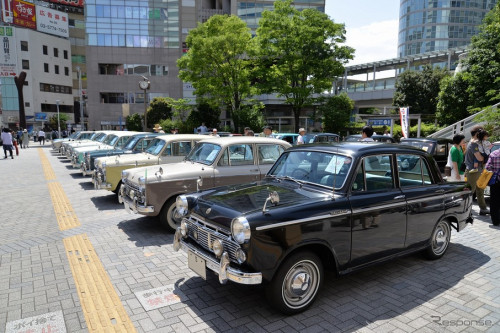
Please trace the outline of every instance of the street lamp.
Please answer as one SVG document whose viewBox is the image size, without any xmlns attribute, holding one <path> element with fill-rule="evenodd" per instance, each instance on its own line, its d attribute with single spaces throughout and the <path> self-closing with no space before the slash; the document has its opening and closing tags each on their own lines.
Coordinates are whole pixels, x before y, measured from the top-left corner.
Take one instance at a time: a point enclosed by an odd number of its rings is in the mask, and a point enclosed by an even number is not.
<svg viewBox="0 0 500 333">
<path fill-rule="evenodd" d="M 143 77 L 143 81 L 139 81 L 139 85 L 140 89 L 142 89 L 144 93 L 144 131 L 147 131 L 147 105 L 146 101 L 147 97 L 147 91 L 150 87 L 150 82 L 148 78 L 144 76 L 141 77 Z"/>
<path fill-rule="evenodd" d="M 58 138 L 60 138 L 61 129 L 60 126 L 60 120 L 59 109 L 59 105 L 60 101 L 58 100 L 56 100 L 57 111 L 58 125 Z"/>
<path fill-rule="evenodd" d="M 83 105 L 82 89 L 81 74 L 81 70 L 79 66 L 76 67 L 78 77 L 79 89 L 79 95 L 80 113 L 80 117 L 81 129 L 83 132 L 84 128 Z"/>
</svg>

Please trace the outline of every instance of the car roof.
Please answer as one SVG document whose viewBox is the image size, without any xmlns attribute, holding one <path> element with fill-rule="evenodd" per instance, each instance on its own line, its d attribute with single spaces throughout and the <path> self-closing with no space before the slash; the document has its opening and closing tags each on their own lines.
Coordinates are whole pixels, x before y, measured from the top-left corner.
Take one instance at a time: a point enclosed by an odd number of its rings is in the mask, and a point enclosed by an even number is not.
<svg viewBox="0 0 500 333">
<path fill-rule="evenodd" d="M 163 134 L 156 137 L 162 139 L 166 141 L 171 141 L 190 140 L 203 140 L 206 138 L 198 134 L 174 134 L 176 135 L 170 134 Z"/>
<path fill-rule="evenodd" d="M 305 135 L 321 136 L 335 136 L 339 137 L 340 135 L 332 133 L 308 133 Z"/>
<path fill-rule="evenodd" d="M 288 142 L 280 139 L 263 137 L 242 136 L 230 137 L 213 137 L 212 136 L 203 139 L 203 142 L 208 142 L 221 145 L 237 144 L 252 143 L 270 143 L 283 145 L 283 144 L 291 146 Z"/>
<path fill-rule="evenodd" d="M 429 154 L 420 148 L 392 143 L 370 142 L 340 142 L 338 143 L 319 143 L 299 145 L 288 149 L 288 151 L 318 151 L 332 153 L 337 153 L 354 157 L 358 156 L 385 153 L 408 153 Z"/>
<path fill-rule="evenodd" d="M 413 141 L 430 142 L 452 142 L 452 140 L 448 138 L 401 138 L 400 142 L 407 141 Z"/>
</svg>

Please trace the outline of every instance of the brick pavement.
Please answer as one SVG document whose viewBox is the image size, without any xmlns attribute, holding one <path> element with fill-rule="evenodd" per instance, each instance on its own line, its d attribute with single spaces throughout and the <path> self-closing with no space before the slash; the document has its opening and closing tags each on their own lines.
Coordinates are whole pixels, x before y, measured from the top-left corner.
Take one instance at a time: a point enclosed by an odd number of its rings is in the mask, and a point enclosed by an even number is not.
<svg viewBox="0 0 500 333">
<path fill-rule="evenodd" d="M 4 332 L 7 322 L 62 310 L 67 332 L 87 332 L 87 326 L 63 244 L 63 238 L 86 233 L 93 245 L 125 309 L 138 332 L 326 332 L 500 332 L 500 244 L 497 240 L 500 234 L 500 228 L 492 226 L 488 218 L 478 216 L 473 226 L 452 235 L 452 243 L 445 257 L 437 261 L 427 261 L 419 255 L 413 255 L 340 278 L 328 274 L 322 291 L 314 305 L 304 313 L 288 317 L 278 314 L 266 303 L 262 288 L 232 284 L 221 286 L 215 276 L 209 274 L 208 281 L 204 281 L 187 268 L 185 254 L 172 249 L 173 236 L 165 232 L 154 220 L 137 215 L 128 215 L 111 192 L 94 190 L 89 178 L 84 178 L 64 160 L 52 154 L 47 144 L 43 149 L 82 226 L 60 232 L 36 148 L 21 150 L 19 158 L 0 160 L 2 188 L 0 235 L 0 332 Z M 149 311 L 145 310 L 135 293 L 172 285 L 186 296 L 181 302 Z"/>
</svg>

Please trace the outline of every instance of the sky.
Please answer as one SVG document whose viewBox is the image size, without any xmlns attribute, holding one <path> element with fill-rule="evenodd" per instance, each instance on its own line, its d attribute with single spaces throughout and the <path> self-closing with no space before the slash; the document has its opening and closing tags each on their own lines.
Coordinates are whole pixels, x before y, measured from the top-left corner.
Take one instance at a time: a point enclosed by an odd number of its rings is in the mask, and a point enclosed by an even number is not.
<svg viewBox="0 0 500 333">
<path fill-rule="evenodd" d="M 335 23 L 344 23 L 346 27 L 346 45 L 353 47 L 355 51 L 354 59 L 350 61 L 348 65 L 352 65 L 394 58 L 397 58 L 398 29 L 399 19 L 399 8 L 400 0 L 325 0 L 325 11 Z"/>
</svg>

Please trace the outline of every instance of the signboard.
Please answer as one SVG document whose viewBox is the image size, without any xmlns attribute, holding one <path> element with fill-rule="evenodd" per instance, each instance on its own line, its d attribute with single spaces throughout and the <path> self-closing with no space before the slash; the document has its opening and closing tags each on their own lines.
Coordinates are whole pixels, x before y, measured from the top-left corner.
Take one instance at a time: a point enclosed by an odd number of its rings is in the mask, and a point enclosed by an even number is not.
<svg viewBox="0 0 500 333">
<path fill-rule="evenodd" d="M 68 14 L 55 10 L 45 7 L 40 6 L 36 6 L 36 23 L 38 31 L 59 36 L 69 38 L 69 25 Z"/>
<path fill-rule="evenodd" d="M 13 15 L 11 5 L 12 5 L 12 1 L 10 0 L 2 0 L 2 21 L 6 23 L 13 23 Z"/>
<path fill-rule="evenodd" d="M 47 114 L 45 113 L 35 113 L 35 121 L 46 121 L 47 119 Z"/>
<path fill-rule="evenodd" d="M 2 47 L 0 47 L 0 77 L 12 77 L 16 75 L 17 71 L 17 57 L 15 36 L 15 28 L 5 26 L 0 28 L 0 37 L 2 40 Z"/>
<path fill-rule="evenodd" d="M 405 138 L 408 138 L 409 136 L 409 108 L 407 107 L 403 107 L 399 109 L 402 133 Z"/>
<path fill-rule="evenodd" d="M 36 29 L 36 20 L 35 5 L 24 1 L 16 0 L 12 0 L 13 20 L 13 24 L 27 28 Z"/>
<path fill-rule="evenodd" d="M 56 3 L 58 4 L 70 6 L 83 8 L 84 6 L 84 0 L 50 0 L 51 3 Z"/>
<path fill-rule="evenodd" d="M 368 119 L 368 124 L 374 126 L 390 126 L 391 124 L 391 119 L 382 119 L 379 118 L 375 119 Z"/>
<path fill-rule="evenodd" d="M 143 291 L 136 292 L 135 294 L 137 298 L 145 310 L 148 311 L 156 309 L 185 301 L 187 300 L 185 294 L 180 291 L 174 284 L 156 288 Z"/>
</svg>

